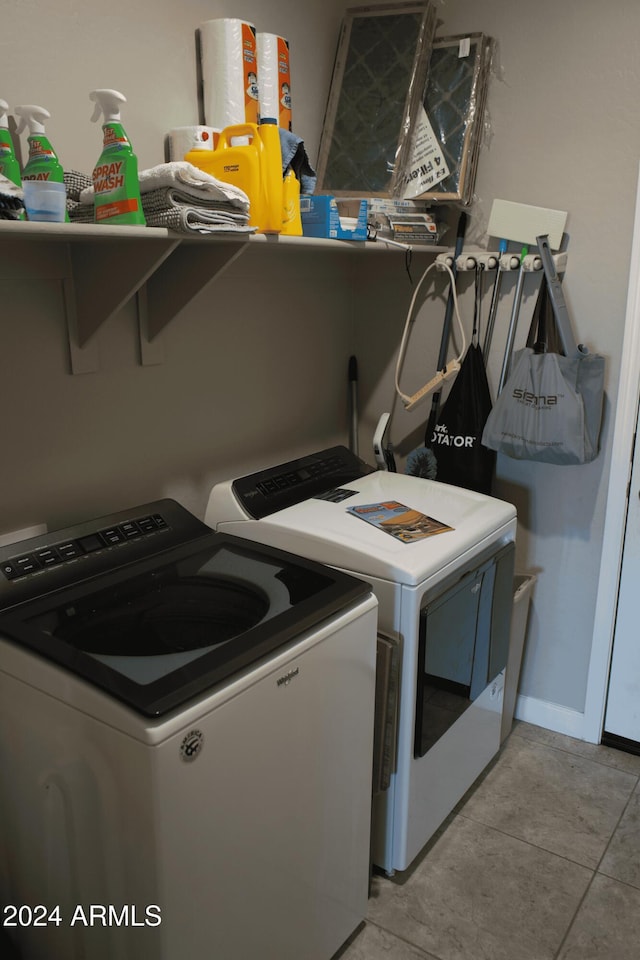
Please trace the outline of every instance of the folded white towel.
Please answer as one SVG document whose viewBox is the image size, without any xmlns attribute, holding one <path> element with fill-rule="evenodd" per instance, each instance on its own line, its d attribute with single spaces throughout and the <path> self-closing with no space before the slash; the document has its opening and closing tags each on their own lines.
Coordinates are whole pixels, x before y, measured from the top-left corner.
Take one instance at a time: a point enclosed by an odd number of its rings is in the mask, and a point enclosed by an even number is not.
<svg viewBox="0 0 640 960">
<path fill-rule="evenodd" d="M 23 190 L 0 173 L 0 220 L 20 220 L 24 218 Z"/>
<path fill-rule="evenodd" d="M 3 196 L 21 199 L 23 198 L 23 191 L 21 187 L 17 185 L 0 173 L 0 192 Z"/>
<path fill-rule="evenodd" d="M 139 172 L 139 182 L 141 195 L 149 191 L 164 187 L 177 187 L 189 195 L 195 200 L 206 198 L 210 200 L 224 201 L 243 210 L 249 210 L 249 199 L 246 193 L 234 185 L 221 181 L 186 161 L 171 161 Z M 93 203 L 93 185 L 82 191 L 80 198 L 80 203 Z"/>
<path fill-rule="evenodd" d="M 223 202 L 203 196 L 195 203 L 185 190 L 171 187 L 151 190 L 140 193 L 147 226 L 159 226 L 183 232 L 195 231 L 200 233 L 227 232 L 254 232 L 256 228 L 248 226 L 248 214 L 227 202 Z"/>
<path fill-rule="evenodd" d="M 181 206 L 145 214 L 148 227 L 164 227 L 179 232 L 195 232 L 203 234 L 220 233 L 242 233 L 249 234 L 255 232 L 256 228 L 230 220 L 224 221 L 202 208 L 185 206 Z"/>
<path fill-rule="evenodd" d="M 153 211 L 182 206 L 196 207 L 218 215 L 222 218 L 242 222 L 247 222 L 249 218 L 248 211 L 238 206 L 203 193 L 194 199 L 192 192 L 181 188 L 172 187 L 141 191 L 142 206 L 145 213 L 149 210 Z"/>
</svg>

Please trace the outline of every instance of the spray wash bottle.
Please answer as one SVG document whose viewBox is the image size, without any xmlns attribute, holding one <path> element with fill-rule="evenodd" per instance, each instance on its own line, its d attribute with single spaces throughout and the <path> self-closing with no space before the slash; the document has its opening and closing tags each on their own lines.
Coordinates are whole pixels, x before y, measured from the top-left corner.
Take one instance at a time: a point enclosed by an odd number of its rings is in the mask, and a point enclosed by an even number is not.
<svg viewBox="0 0 640 960">
<path fill-rule="evenodd" d="M 129 225 L 146 225 L 141 202 L 138 175 L 138 162 L 121 122 L 120 106 L 127 99 L 116 90 L 100 89 L 91 92 L 89 98 L 97 104 L 91 119 L 94 123 L 103 116 L 103 148 L 93 173 L 95 222 L 100 224 Z"/>
<path fill-rule="evenodd" d="M 22 105 L 15 107 L 15 113 L 20 119 L 16 133 L 21 133 L 26 126 L 29 131 L 28 139 L 29 151 L 28 159 L 21 176 L 22 182 L 31 180 L 38 181 L 45 181 L 64 184 L 64 170 L 45 132 L 44 121 L 50 118 L 50 114 L 45 108 L 35 105 Z M 65 210 L 64 221 L 69 223 L 69 214 Z"/>
<path fill-rule="evenodd" d="M 64 171 L 52 146 L 45 134 L 44 121 L 50 118 L 50 113 L 44 108 L 34 105 L 24 105 L 15 107 L 15 113 L 20 119 L 17 129 L 18 135 L 27 126 L 29 131 L 28 139 L 29 149 L 29 154 L 27 162 L 22 172 L 22 180 L 41 180 L 64 183 Z"/>
<path fill-rule="evenodd" d="M 19 187 L 21 186 L 20 166 L 15 154 L 10 132 L 8 126 L 8 111 L 9 107 L 6 101 L 0 99 L 0 173 L 9 180 Z"/>
</svg>

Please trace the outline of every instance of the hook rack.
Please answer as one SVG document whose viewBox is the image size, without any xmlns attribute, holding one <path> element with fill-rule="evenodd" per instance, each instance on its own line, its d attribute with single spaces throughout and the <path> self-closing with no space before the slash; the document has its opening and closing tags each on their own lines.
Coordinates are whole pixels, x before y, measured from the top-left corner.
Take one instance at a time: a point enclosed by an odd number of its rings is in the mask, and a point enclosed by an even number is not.
<svg viewBox="0 0 640 960">
<path fill-rule="evenodd" d="M 501 271 L 513 271 L 521 268 L 525 272 L 535 272 L 542 269 L 542 261 L 539 253 L 528 254 L 523 257 L 513 253 L 503 253 L 481 250 L 471 250 L 461 254 L 456 258 L 454 251 L 448 251 L 438 254 L 436 258 L 436 266 L 438 270 L 444 271 L 446 267 L 453 268 L 455 262 L 456 270 L 462 272 L 475 270 L 477 266 L 481 266 L 486 270 L 495 270 L 499 267 Z M 559 274 L 566 269 L 567 253 L 552 254 L 556 270 Z"/>
</svg>

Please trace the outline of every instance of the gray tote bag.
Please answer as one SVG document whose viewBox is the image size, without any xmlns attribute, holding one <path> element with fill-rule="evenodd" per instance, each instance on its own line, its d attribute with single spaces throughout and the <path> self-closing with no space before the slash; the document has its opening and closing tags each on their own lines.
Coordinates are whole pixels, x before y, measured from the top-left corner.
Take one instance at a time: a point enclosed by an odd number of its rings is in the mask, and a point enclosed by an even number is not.
<svg viewBox="0 0 640 960">
<path fill-rule="evenodd" d="M 562 465 L 588 463 L 597 456 L 603 404 L 604 382 L 604 358 L 572 343 L 570 355 L 547 351 L 547 341 L 556 339 L 558 331 L 554 330 L 554 315 L 550 308 L 546 285 L 543 281 L 529 337 L 530 343 L 534 338 L 537 325 L 538 335 L 534 346 L 528 346 L 515 353 L 512 370 L 487 420 L 482 437 L 482 445 L 513 458 Z"/>
</svg>

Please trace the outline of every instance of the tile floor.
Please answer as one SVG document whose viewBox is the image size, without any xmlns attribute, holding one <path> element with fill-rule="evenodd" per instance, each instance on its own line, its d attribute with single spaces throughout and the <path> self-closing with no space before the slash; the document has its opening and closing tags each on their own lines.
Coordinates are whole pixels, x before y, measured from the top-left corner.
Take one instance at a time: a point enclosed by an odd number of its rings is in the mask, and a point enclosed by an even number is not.
<svg viewBox="0 0 640 960">
<path fill-rule="evenodd" d="M 640 956 L 640 758 L 602 746 L 585 743 L 518 721 L 499 754 L 408 871 L 393 878 L 374 876 L 367 920 L 333 960 L 637 960 Z"/>
</svg>

